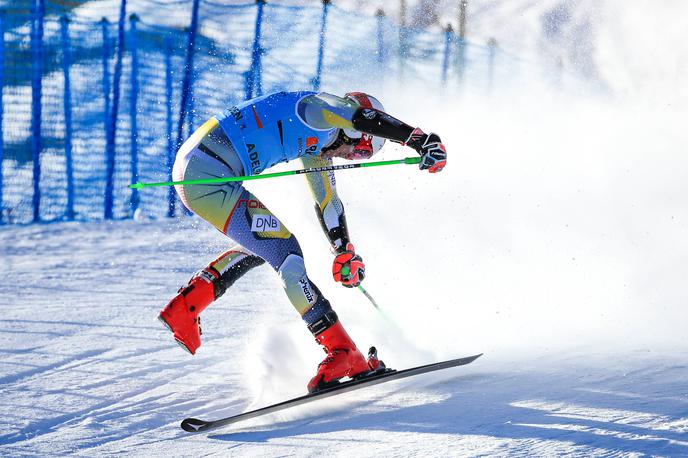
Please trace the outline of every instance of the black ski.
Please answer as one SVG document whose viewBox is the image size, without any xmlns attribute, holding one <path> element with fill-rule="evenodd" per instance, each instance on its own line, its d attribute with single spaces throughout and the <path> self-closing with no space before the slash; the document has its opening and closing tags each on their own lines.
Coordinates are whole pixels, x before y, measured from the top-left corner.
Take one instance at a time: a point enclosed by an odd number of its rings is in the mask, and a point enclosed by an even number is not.
<svg viewBox="0 0 688 458">
<path fill-rule="evenodd" d="M 188 418 L 182 421 L 181 428 L 188 432 L 201 432 L 267 414 L 275 412 L 321 399 L 389 381 L 396 380 L 416 375 L 435 371 L 468 364 L 482 355 L 482 354 L 440 362 L 398 371 L 389 369 L 385 372 L 368 376 L 364 378 L 351 380 L 323 390 L 255 410 L 213 421 L 208 421 L 192 418 Z"/>
</svg>

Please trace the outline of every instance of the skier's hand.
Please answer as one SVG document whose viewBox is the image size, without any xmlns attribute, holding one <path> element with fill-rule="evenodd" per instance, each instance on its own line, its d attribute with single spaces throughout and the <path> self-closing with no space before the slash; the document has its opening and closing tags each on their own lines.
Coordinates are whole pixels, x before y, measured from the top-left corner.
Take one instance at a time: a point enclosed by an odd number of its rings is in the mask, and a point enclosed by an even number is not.
<svg viewBox="0 0 688 458">
<path fill-rule="evenodd" d="M 431 173 L 435 173 L 441 171 L 446 165 L 447 155 L 446 150 L 439 136 L 433 133 L 426 134 L 420 129 L 416 127 L 405 144 L 415 149 L 420 154 L 422 159 L 419 165 L 420 170 L 427 170 Z"/>
<path fill-rule="evenodd" d="M 337 250 L 335 259 L 333 265 L 332 273 L 335 281 L 340 282 L 346 287 L 350 288 L 358 286 L 364 278 L 365 274 L 365 266 L 360 256 L 356 254 L 353 244 L 349 243 L 345 246 Z"/>
</svg>

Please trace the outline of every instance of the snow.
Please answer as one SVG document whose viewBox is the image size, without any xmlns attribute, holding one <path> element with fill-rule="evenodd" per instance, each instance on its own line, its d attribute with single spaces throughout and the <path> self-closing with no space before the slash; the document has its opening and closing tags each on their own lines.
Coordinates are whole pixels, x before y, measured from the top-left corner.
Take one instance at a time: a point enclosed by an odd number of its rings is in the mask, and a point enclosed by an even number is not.
<svg viewBox="0 0 688 458">
<path fill-rule="evenodd" d="M 194 358 L 181 351 L 155 318 L 160 305 L 203 259 L 225 247 L 223 237 L 191 220 L 170 221 L 58 224 L 3 228 L 1 235 L 5 281 L 0 288 L 5 313 L 0 321 L 3 357 L 0 372 L 3 421 L 0 428 L 3 455 L 13 456 L 212 455 L 321 455 L 324 449 L 334 456 L 352 455 L 491 456 L 580 454 L 590 456 L 657 454 L 682 455 L 688 451 L 686 346 L 667 352 L 650 346 L 620 353 L 609 348 L 595 347 L 510 354 L 508 348 L 495 349 L 469 366 L 360 391 L 206 434 L 190 435 L 177 427 L 184 416 L 212 417 L 234 413 L 300 394 L 320 355 L 278 287 L 271 270 L 259 267 L 235 285 L 231 292 L 204 313 L 204 345 Z M 346 291 L 350 303 L 337 308 L 355 335 L 377 319 L 374 310 L 352 292 Z M 382 345 L 380 351 L 391 363 L 403 359 L 397 347 Z M 467 344 L 452 349 L 455 355 L 467 354 Z M 365 321 L 351 319 L 356 306 Z M 425 346 L 430 358 L 441 352 Z M 455 316 L 472 314 L 468 306 Z M 391 309 L 409 304 L 384 304 Z M 328 291 L 335 287 L 322 281 Z"/>
<path fill-rule="evenodd" d="M 188 435 L 177 426 L 187 416 L 210 418 L 238 413 L 302 394 L 322 354 L 284 296 L 274 273 L 264 266 L 249 273 L 203 315 L 204 342 L 196 357 L 181 351 L 155 317 L 160 309 L 189 276 L 228 246 L 228 240 L 196 218 L 10 226 L 0 228 L 3 317 L 0 321 L 0 400 L 5 420 L 0 425 L 3 454 L 12 456 L 207 455 L 335 455 L 500 456 L 565 455 L 592 456 L 688 455 L 688 378 L 684 273 L 679 267 L 688 261 L 685 162 L 676 146 L 686 139 L 679 116 L 634 105 L 553 99 L 527 105 L 523 101 L 464 96 L 454 108 L 437 117 L 437 99 L 418 111 L 402 94 L 389 105 L 392 112 L 441 133 L 453 159 L 440 176 L 421 175 L 413 166 L 340 172 L 337 179 L 356 246 L 368 263 L 366 287 L 386 313 L 382 317 L 359 292 L 339 287 L 329 279 L 330 254 L 312 212 L 311 199 L 302 179 L 295 177 L 251 183 L 251 187 L 301 240 L 310 275 L 325 293 L 360 346 L 376 345 L 387 364 L 398 368 L 482 352 L 486 354 L 471 365 L 359 391 L 201 435 Z M 408 152 L 389 146 L 383 158 L 398 157 Z"/>
<path fill-rule="evenodd" d="M 0 226 L 0 415 L 0 456 L 323 456 L 688 456 L 688 350 L 685 267 L 688 262 L 688 194 L 685 120 L 685 45 L 674 47 L 668 64 L 648 73 L 642 61 L 621 61 L 621 51 L 653 40 L 628 34 L 627 24 L 650 4 L 641 7 L 620 10 L 618 23 L 606 18 L 593 36 L 597 66 L 617 92 L 594 95 L 554 93 L 538 84 L 496 89 L 493 94 L 445 92 L 433 95 L 409 82 L 387 85 L 378 93 L 390 113 L 441 135 L 450 155 L 449 166 L 439 175 L 420 174 L 412 165 L 345 171 L 336 176 L 354 242 L 367 264 L 365 286 L 385 312 L 380 315 L 358 291 L 339 287 L 329 277 L 331 257 L 312 210 L 312 199 L 301 177 L 251 182 L 250 187 L 299 238 L 311 278 L 324 291 L 359 346 L 377 345 L 381 358 L 396 369 L 481 352 L 485 355 L 468 366 L 373 387 L 203 434 L 191 435 L 178 428 L 183 417 L 217 418 L 301 395 L 323 354 L 288 302 L 273 271 L 264 266 L 251 271 L 203 313 L 203 345 L 194 357 L 182 351 L 156 319 L 158 312 L 192 274 L 229 246 L 229 240 L 196 218 Z M 400 158 L 410 151 L 390 144 L 380 159 Z M 510 2 L 493 2 L 494 18 L 505 20 Z M 673 43 L 676 24 L 669 22 L 659 36 Z"/>
</svg>

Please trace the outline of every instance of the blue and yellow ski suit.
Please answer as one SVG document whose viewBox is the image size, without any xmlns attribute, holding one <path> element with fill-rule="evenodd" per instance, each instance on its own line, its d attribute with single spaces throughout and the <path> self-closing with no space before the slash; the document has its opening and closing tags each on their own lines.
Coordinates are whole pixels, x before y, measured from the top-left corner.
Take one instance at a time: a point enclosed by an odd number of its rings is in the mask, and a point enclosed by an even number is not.
<svg viewBox="0 0 688 458">
<path fill-rule="evenodd" d="M 300 159 L 305 167 L 329 166 L 332 160 L 321 157 L 321 149 L 335 141 L 340 127 L 347 125 L 356 106 L 345 100 L 325 93 L 303 92 L 278 92 L 241 103 L 210 119 L 192 134 L 178 151 L 173 171 L 174 181 L 258 174 L 278 163 Z M 215 288 L 217 298 L 242 274 L 266 261 L 280 276 L 288 298 L 312 330 L 332 308 L 321 292 L 308 278 L 301 249 L 296 238 L 279 219 L 239 182 L 201 185 L 179 185 L 175 187 L 185 206 L 235 241 L 236 245 L 213 261 L 206 269 L 214 269 L 220 276 Z M 337 195 L 333 171 L 306 175 L 316 203 L 320 221 L 334 248 L 348 242 L 342 202 Z"/>
</svg>

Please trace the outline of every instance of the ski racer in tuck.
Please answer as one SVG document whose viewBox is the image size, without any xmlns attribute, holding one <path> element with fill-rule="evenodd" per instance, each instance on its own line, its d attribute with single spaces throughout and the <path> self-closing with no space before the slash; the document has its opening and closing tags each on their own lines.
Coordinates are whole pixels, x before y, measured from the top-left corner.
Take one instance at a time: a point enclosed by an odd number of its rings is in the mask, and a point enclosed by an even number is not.
<svg viewBox="0 0 688 458">
<path fill-rule="evenodd" d="M 369 158 L 379 151 L 386 139 L 409 146 L 421 155 L 420 169 L 432 173 L 441 171 L 446 163 L 446 151 L 438 135 L 414 128 L 387 114 L 378 100 L 364 93 L 353 92 L 340 97 L 320 92 L 279 92 L 246 101 L 209 120 L 191 135 L 178 151 L 173 169 L 174 181 L 259 174 L 273 165 L 298 158 L 306 168 L 330 166 L 335 157 L 351 160 Z M 373 350 L 366 359 L 356 346 L 320 289 L 308 278 L 301 249 L 297 240 L 272 212 L 238 182 L 208 184 L 176 185 L 176 190 L 185 206 L 233 240 L 237 244 L 195 274 L 161 312 L 158 318 L 172 331 L 177 342 L 193 355 L 201 344 L 200 313 L 249 270 L 266 262 L 277 272 L 289 299 L 327 354 L 307 386 L 310 393 L 337 384 L 340 378 L 363 376 L 383 366 Z M 336 192 L 334 174 L 330 172 L 305 174 L 315 200 L 316 213 L 334 255 L 333 270 L 334 280 L 349 288 L 358 286 L 364 277 L 365 267 L 349 237 L 343 204 Z"/>
</svg>

